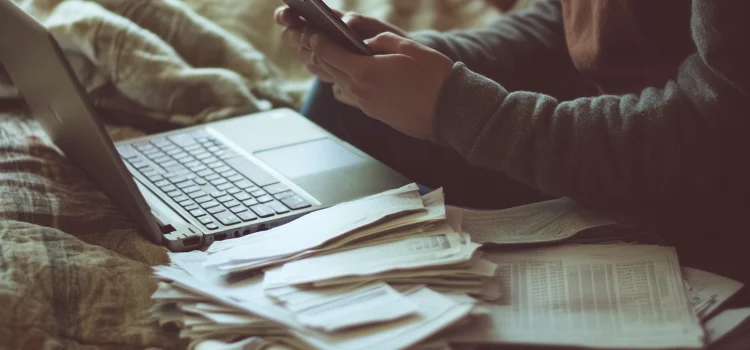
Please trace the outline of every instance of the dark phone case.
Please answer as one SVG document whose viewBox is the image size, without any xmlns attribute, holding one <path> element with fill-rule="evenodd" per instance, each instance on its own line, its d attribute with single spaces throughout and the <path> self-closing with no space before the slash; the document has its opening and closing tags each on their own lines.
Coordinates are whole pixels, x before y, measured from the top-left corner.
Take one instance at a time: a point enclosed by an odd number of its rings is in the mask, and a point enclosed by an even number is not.
<svg viewBox="0 0 750 350">
<path fill-rule="evenodd" d="M 306 19 L 309 25 L 330 39 L 351 52 L 363 55 L 372 55 L 371 52 L 357 34 L 352 30 L 326 5 L 322 1 L 310 0 L 283 0 L 287 5 L 301 16 Z M 355 44 L 357 41 L 360 45 Z"/>
</svg>

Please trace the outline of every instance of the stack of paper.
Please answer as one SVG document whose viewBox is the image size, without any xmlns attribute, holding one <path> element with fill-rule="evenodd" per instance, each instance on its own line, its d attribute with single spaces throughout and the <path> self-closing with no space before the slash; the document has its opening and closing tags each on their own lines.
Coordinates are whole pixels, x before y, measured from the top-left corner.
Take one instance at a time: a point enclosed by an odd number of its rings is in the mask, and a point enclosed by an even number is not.
<svg viewBox="0 0 750 350">
<path fill-rule="evenodd" d="M 160 303 L 153 313 L 162 323 L 174 323 L 182 329 L 182 336 L 198 341 L 233 341 L 239 338 L 255 337 L 302 348 L 347 349 L 389 348 L 401 348 L 412 346 L 469 315 L 476 303 L 466 292 L 489 299 L 500 297 L 483 286 L 494 276 L 496 265 L 482 258 L 477 244 L 447 219 L 442 190 L 421 197 L 415 184 L 312 213 L 278 228 L 238 239 L 215 243 L 208 251 L 170 254 L 174 267 L 157 267 L 156 276 L 165 283 L 153 297 Z"/>
<path fill-rule="evenodd" d="M 156 275 L 161 281 L 152 315 L 163 324 L 176 324 L 194 349 L 262 349 L 270 344 L 296 349 L 426 349 L 469 348 L 483 344 L 536 344 L 609 348 L 699 348 L 748 322 L 748 311 L 724 312 L 711 319 L 721 305 L 742 287 L 741 283 L 703 271 L 680 267 L 674 247 L 621 243 L 592 245 L 574 244 L 536 248 L 527 245 L 568 240 L 582 230 L 612 223 L 610 219 L 589 211 L 566 198 L 502 211 L 479 211 L 445 207 L 442 190 L 422 197 L 412 185 L 317 212 L 273 230 L 216 244 L 207 251 L 171 254 L 173 267 L 157 267 Z M 478 242 L 497 245 L 526 245 L 494 252 L 480 249 Z M 700 321 L 706 322 L 707 334 Z"/>
<path fill-rule="evenodd" d="M 261 338 L 265 341 L 283 344 L 295 349 L 403 349 L 413 346 L 468 316 L 473 308 L 473 304 L 461 303 L 427 288 L 416 286 L 397 292 L 376 284 L 354 291 L 340 291 L 330 295 L 282 296 L 297 313 L 293 312 L 263 292 L 261 277 L 251 278 L 236 282 L 218 279 L 208 282 L 199 280 L 175 267 L 156 267 L 156 277 L 167 283 L 153 296 L 157 301 L 154 314 L 162 323 L 174 323 L 182 328 L 181 336 L 192 339 L 194 349 L 207 341 L 229 343 L 243 342 L 253 338 Z M 403 311 L 397 307 L 368 314 L 357 314 L 357 309 L 370 310 L 386 302 L 393 302 L 407 308 Z M 343 319 L 333 327 L 320 323 L 339 315 Z M 378 298 L 370 304 L 359 305 L 363 298 L 370 297 L 374 291 Z M 358 327 L 346 327 L 344 322 Z"/>
</svg>

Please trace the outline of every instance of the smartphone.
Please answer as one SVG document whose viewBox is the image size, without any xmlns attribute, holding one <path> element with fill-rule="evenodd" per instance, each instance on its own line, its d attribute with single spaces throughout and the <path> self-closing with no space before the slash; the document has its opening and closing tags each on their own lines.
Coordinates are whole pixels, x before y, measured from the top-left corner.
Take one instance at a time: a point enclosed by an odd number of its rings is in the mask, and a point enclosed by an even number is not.
<svg viewBox="0 0 750 350">
<path fill-rule="evenodd" d="M 354 53 L 364 55 L 373 55 L 373 53 L 360 37 L 348 26 L 344 23 L 338 15 L 334 12 L 321 0 L 283 0 L 289 7 L 306 20 L 308 24 L 317 31 L 346 49 Z"/>
</svg>

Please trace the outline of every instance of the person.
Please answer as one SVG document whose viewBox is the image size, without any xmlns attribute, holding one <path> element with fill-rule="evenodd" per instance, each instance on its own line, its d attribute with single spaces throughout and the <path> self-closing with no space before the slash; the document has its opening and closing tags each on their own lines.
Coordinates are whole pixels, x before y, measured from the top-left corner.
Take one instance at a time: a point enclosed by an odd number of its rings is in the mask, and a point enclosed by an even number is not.
<svg viewBox="0 0 750 350">
<path fill-rule="evenodd" d="M 440 33 L 432 31 L 406 33 L 393 26 L 362 15 L 338 13 L 379 54 L 364 57 L 345 50 L 312 29 L 289 8 L 278 9 L 275 20 L 285 27 L 282 40 L 298 49 L 302 60 L 319 79 L 303 110 L 304 115 L 416 181 L 430 187 L 444 186 L 448 203 L 481 208 L 504 208 L 564 195 L 656 232 L 677 246 L 682 261 L 750 283 L 749 242 L 746 217 L 750 214 L 750 136 L 750 23 L 745 17 L 750 11 L 750 1 L 678 0 L 538 0 L 526 9 L 511 13 L 485 28 Z"/>
</svg>

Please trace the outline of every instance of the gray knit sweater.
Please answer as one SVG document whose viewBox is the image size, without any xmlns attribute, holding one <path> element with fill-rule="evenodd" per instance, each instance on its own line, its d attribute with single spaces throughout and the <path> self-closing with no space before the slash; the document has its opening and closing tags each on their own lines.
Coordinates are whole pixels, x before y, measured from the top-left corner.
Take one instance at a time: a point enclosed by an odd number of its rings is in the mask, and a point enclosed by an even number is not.
<svg viewBox="0 0 750 350">
<path fill-rule="evenodd" d="M 414 34 L 415 39 L 449 56 L 456 62 L 436 102 L 435 142 L 455 149 L 473 164 L 497 170 L 550 194 L 564 196 L 623 212 L 639 220 L 671 228 L 684 227 L 710 229 L 712 233 L 734 236 L 750 231 L 744 217 L 750 215 L 750 47 L 750 0 L 692 0 L 690 28 L 696 49 L 676 69 L 677 73 L 662 86 L 645 86 L 634 94 L 602 95 L 571 62 L 567 47 L 559 0 L 541 0 L 528 9 L 504 18 L 488 28 L 447 33 L 423 32 Z"/>
</svg>

